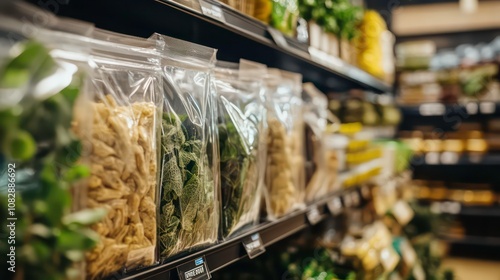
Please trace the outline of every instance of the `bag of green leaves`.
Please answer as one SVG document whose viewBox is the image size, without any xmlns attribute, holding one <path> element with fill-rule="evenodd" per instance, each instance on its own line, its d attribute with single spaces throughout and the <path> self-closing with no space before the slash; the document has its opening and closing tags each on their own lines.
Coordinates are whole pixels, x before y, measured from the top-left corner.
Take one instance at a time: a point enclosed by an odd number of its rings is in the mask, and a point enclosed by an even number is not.
<svg viewBox="0 0 500 280">
<path fill-rule="evenodd" d="M 328 109 L 328 100 L 325 94 L 321 92 L 311 83 L 307 83 L 303 85 L 303 94 L 302 96 L 304 104 L 303 109 L 305 129 L 306 173 L 306 195 L 305 200 L 309 203 L 321 198 L 335 190 L 335 181 L 338 169 L 337 158 L 337 153 L 335 149 L 330 148 L 328 136 L 332 134 L 329 129 L 336 123 L 338 126 L 338 121 Z"/>
<path fill-rule="evenodd" d="M 218 173 L 218 143 L 216 131 L 216 100 L 211 81 L 211 77 L 215 61 L 216 50 L 158 34 L 154 34 L 150 39 L 156 42 L 161 55 L 164 103 L 162 125 L 161 155 L 162 159 L 162 175 L 160 205 L 159 235 L 160 257 L 162 261 L 176 254 L 211 244 L 217 242 L 219 221 L 218 192 L 219 188 Z"/>
<path fill-rule="evenodd" d="M 217 120 L 219 139 L 220 165 L 221 202 L 221 222 L 222 238 L 227 238 L 240 234 L 251 226 L 257 224 L 259 220 L 261 195 L 265 170 L 266 154 L 265 108 L 262 100 L 264 91 L 262 79 L 258 80 L 253 76 L 243 73 L 238 64 L 218 61 L 215 69 L 214 80 L 217 92 L 218 116 Z"/>
<path fill-rule="evenodd" d="M 297 209 L 303 207 L 304 197 L 304 185 L 303 128 L 301 92 L 301 75 L 273 69 L 269 69 L 266 79 L 266 98 L 268 131 L 267 142 L 267 163 L 264 195 L 266 212 L 269 219 L 276 219 Z"/>
<path fill-rule="evenodd" d="M 157 262 L 156 250 L 157 244 L 157 188 L 159 180 L 159 148 L 160 118 L 162 102 L 160 67 L 158 61 L 159 55 L 153 47 L 149 49 L 137 47 L 133 44 L 123 44 L 94 39 L 90 39 L 91 43 L 91 62 L 94 66 L 90 89 L 92 96 L 91 107 L 87 113 L 91 126 L 87 128 L 79 127 L 77 131 L 83 134 L 90 130 L 89 136 L 84 140 L 89 150 L 87 157 L 91 167 L 91 175 L 88 182 L 84 207 L 93 208 L 103 208 L 107 210 L 107 216 L 93 227 L 101 239 L 98 245 L 86 256 L 86 271 L 88 279 L 100 279 L 122 271 L 153 265 Z"/>
<path fill-rule="evenodd" d="M 0 235 L 5 236 L 5 242 L 0 242 L 0 251 L 3 256 L 9 256 L 8 266 L 2 273 L 1 279 L 73 279 L 81 275 L 75 263 L 84 259 L 85 252 L 97 244 L 98 235 L 88 227 L 106 214 L 102 209 L 75 211 L 79 203 L 72 194 L 77 193 L 76 184 L 89 173 L 89 167 L 80 163 L 83 151 L 81 141 L 74 132 L 74 128 L 82 122 L 82 114 L 87 106 L 85 81 L 90 73 L 89 64 L 88 44 L 80 36 L 38 29 L 35 38 L 29 38 L 21 32 L 23 24 L 5 16 L 0 23 L 1 34 L 8 36 L 0 38 L 0 128 L 0 214 L 2 218 Z"/>
</svg>

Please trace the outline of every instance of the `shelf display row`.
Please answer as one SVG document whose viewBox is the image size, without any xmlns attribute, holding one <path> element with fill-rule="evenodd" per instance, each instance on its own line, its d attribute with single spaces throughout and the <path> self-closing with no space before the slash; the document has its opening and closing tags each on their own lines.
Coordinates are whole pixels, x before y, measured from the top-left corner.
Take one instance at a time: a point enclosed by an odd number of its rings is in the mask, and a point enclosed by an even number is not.
<svg viewBox="0 0 500 280">
<path fill-rule="evenodd" d="M 328 112 L 326 96 L 311 85 L 302 85 L 302 75 L 273 68 L 248 60 L 232 63 L 216 60 L 217 50 L 155 33 L 146 39 L 116 33 L 97 28 L 90 24 L 57 17 L 57 23 L 25 37 L 19 19 L 3 13 L 2 34 L 16 34 L 15 40 L 1 40 L 0 88 L 1 146 L 0 161 L 2 165 L 1 182 L 2 206 L 2 216 L 13 216 L 18 222 L 16 243 L 18 276 L 25 279 L 37 278 L 66 279 L 79 276 L 89 279 L 140 277 L 135 271 L 151 275 L 173 265 L 177 268 L 182 257 L 207 248 L 216 254 L 219 244 L 234 244 L 226 250 L 240 248 L 232 240 L 260 232 L 264 241 L 270 243 L 304 227 L 304 217 L 314 222 L 325 213 L 326 200 L 341 190 L 368 182 L 378 175 L 397 171 L 382 172 L 382 148 L 375 149 L 363 144 L 354 155 L 346 154 L 349 141 L 339 146 L 328 145 L 330 139 L 346 129 Z M 346 192 L 341 201 L 348 206 L 360 203 L 363 194 L 356 190 Z M 372 140 L 350 134 L 345 139 L 361 142 Z M 24 5 L 9 7 L 16 13 L 26 13 Z M 276 228 L 287 224 L 291 227 L 276 232 Z M 340 171 L 352 173 L 338 175 Z"/>
<path fill-rule="evenodd" d="M 58 14 L 95 23 L 98 27 L 113 31 L 142 37 L 146 37 L 155 32 L 160 32 L 181 39 L 217 48 L 221 59 L 228 61 L 236 62 L 241 58 L 249 59 L 273 67 L 295 72 L 300 72 L 304 77 L 305 81 L 312 82 L 323 91 L 344 91 L 354 88 L 359 88 L 380 93 L 391 91 L 391 86 L 373 75 L 336 56 L 328 55 L 324 52 L 309 47 L 307 40 L 302 42 L 295 38 L 287 36 L 278 30 L 256 19 L 251 18 L 220 2 L 211 0 L 195 1 L 188 0 L 180 1 L 167 0 L 163 1 L 144 1 L 140 2 L 128 1 L 110 1 L 106 2 L 98 1 L 74 1 L 66 5 L 61 5 Z M 114 20 L 110 21 L 101 13 L 94 13 L 95 10 L 108 11 L 113 11 Z M 180 22 L 180 25 L 171 25 L 164 23 L 164 18 L 168 18 L 175 22 Z M 268 1 L 277 6 L 287 1 Z M 367 63 L 371 66 L 377 63 Z"/>
</svg>

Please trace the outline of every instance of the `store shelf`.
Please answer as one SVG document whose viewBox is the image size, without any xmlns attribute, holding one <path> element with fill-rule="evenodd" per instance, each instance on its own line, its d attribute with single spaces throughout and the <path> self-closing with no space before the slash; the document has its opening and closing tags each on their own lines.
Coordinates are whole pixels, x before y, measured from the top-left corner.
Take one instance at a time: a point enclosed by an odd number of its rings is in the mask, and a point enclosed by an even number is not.
<svg viewBox="0 0 500 280">
<path fill-rule="evenodd" d="M 298 210 L 276 221 L 264 223 L 242 235 L 200 251 L 191 254 L 164 264 L 133 273 L 127 274 L 126 272 L 114 274 L 110 279 L 146 279 L 150 280 L 157 279 L 178 279 L 177 267 L 188 262 L 193 261 L 204 255 L 209 272 L 214 272 L 242 259 L 248 257 L 248 255 L 243 245 L 244 240 L 257 233 L 259 234 L 264 248 L 265 248 L 298 232 L 303 229 L 316 224 L 320 222 L 330 215 L 327 204 L 335 199 L 340 199 L 342 207 L 346 207 L 344 202 L 346 198 L 355 194 L 361 198 L 360 204 L 361 206 L 365 191 L 360 187 L 355 187 L 336 192 L 317 202 L 304 209 Z"/>
<path fill-rule="evenodd" d="M 497 247 L 500 246 L 500 237 L 494 237 L 472 236 L 460 236 L 445 234 L 442 234 L 438 235 L 439 238 L 440 239 L 447 242 L 455 244 L 471 245 L 480 246 L 493 246 Z"/>
<path fill-rule="evenodd" d="M 472 165 L 489 166 L 500 166 L 500 154 L 498 153 L 477 154 L 463 155 L 459 155 L 455 153 L 428 153 L 425 155 L 419 156 L 415 156 L 412 161 L 412 167 L 417 168 L 423 166 L 429 165 L 436 166 L 434 165 L 449 166 L 458 166 L 463 165 L 468 166 Z"/>
<path fill-rule="evenodd" d="M 476 217 L 474 216 L 483 217 L 500 217 L 500 205 L 483 206 L 479 206 L 465 205 L 459 202 L 451 201 L 437 201 L 421 200 L 418 202 L 422 205 L 427 205 L 431 207 L 435 211 L 445 214 L 454 215 L 469 216 Z"/>
<path fill-rule="evenodd" d="M 305 82 L 313 82 L 320 89 L 326 92 L 333 91 L 344 91 L 354 88 L 366 89 L 379 93 L 388 92 L 392 90 L 391 86 L 383 82 L 364 71 L 337 58 L 327 59 L 309 54 L 305 46 L 294 39 L 286 37 L 281 38 L 287 43 L 276 43 L 279 39 L 273 38 L 267 26 L 257 20 L 244 15 L 214 0 L 203 0 L 209 5 L 214 5 L 219 8 L 224 20 L 217 19 L 202 13 L 198 3 L 187 0 L 174 1 L 170 0 L 157 1 L 151 0 L 138 1 L 130 0 L 111 0 L 107 1 L 87 0 L 73 0 L 67 4 L 58 6 L 58 15 L 71 17 L 95 23 L 97 27 L 136 36 L 147 37 L 156 32 L 219 49 L 218 58 L 222 60 L 237 61 L 241 58 L 248 59 L 267 64 L 268 66 L 301 73 Z"/>
<path fill-rule="evenodd" d="M 474 116 L 496 116 L 500 115 L 500 102 L 482 101 L 480 102 L 472 101 L 465 103 L 456 103 L 452 104 L 438 103 L 428 103 L 417 105 L 400 105 L 401 110 L 404 117 L 446 117 L 450 118 L 455 115 L 460 116 L 465 119 Z"/>
</svg>

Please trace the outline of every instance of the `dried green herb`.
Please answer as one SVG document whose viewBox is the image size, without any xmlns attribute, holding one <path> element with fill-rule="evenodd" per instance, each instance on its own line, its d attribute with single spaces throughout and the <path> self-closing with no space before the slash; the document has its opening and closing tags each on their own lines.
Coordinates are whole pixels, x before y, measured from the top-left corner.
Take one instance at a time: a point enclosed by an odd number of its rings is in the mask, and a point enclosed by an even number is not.
<svg viewBox="0 0 500 280">
<path fill-rule="evenodd" d="M 161 207 L 159 230 L 161 257 L 166 258 L 179 252 L 210 241 L 214 238 L 214 227 L 216 227 L 214 211 L 214 184 L 212 170 L 208 160 L 206 145 L 202 140 L 203 132 L 199 127 L 192 124 L 186 117 L 165 113 L 163 117 L 162 153 L 163 157 Z"/>
<path fill-rule="evenodd" d="M 222 198 L 222 233 L 225 238 L 247 225 L 255 221 L 255 214 L 248 214 L 256 211 L 259 207 L 255 205 L 256 200 L 260 199 L 258 191 L 259 177 L 257 161 L 258 159 L 258 135 L 257 124 L 253 124 L 252 134 L 253 143 L 249 143 L 244 138 L 229 115 L 219 118 L 218 126 L 219 132 L 220 166 Z M 248 127 L 241 127 L 239 129 L 248 130 Z M 246 123 L 252 123 L 250 119 Z"/>
</svg>

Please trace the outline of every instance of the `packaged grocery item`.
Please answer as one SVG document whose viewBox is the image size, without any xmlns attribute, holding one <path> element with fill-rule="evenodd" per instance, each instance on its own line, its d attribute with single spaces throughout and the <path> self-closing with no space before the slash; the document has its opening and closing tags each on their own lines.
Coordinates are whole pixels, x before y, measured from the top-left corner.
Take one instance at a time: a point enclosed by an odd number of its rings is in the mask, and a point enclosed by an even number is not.
<svg viewBox="0 0 500 280">
<path fill-rule="evenodd" d="M 304 92 L 303 90 L 305 132 L 306 170 L 306 189 L 305 198 L 306 202 L 311 202 L 335 190 L 335 181 L 338 169 L 337 156 L 337 150 L 332 147 L 331 143 L 328 143 L 330 136 L 334 133 L 333 126 L 339 124 L 338 120 L 331 113 L 328 109 L 328 100 L 326 96 L 310 83 L 303 84 Z"/>
<path fill-rule="evenodd" d="M 86 270 L 88 279 L 100 279 L 123 269 L 128 270 L 156 264 L 157 228 L 157 189 L 159 174 L 159 128 L 162 102 L 160 67 L 158 61 L 159 56 L 155 49 L 149 49 L 99 40 L 91 39 L 91 62 L 95 67 L 91 81 L 90 91 L 94 94 L 92 104 L 87 116 L 91 116 L 92 125 L 88 128 L 78 127 L 78 131 L 84 135 L 89 128 L 90 132 L 85 142 L 89 147 L 88 159 L 91 167 L 91 171 L 84 206 L 91 208 L 103 208 L 107 210 L 107 216 L 92 228 L 100 235 L 100 243 L 86 257 Z"/>
<path fill-rule="evenodd" d="M 40 29 L 34 38 L 27 38 L 21 33 L 22 23 L 5 17 L 0 23 L 0 49 L 2 53 L 0 66 L 0 216 L 16 218 L 8 223 L 16 227 L 7 232 L 8 227 L 2 222 L 1 236 L 15 235 L 15 250 L 6 251 L 8 246 L 0 246 L 1 253 L 15 255 L 15 260 L 9 266 L 9 270 L 15 273 L 15 279 L 72 279 L 80 273 L 74 264 L 84 258 L 84 252 L 95 246 L 98 239 L 95 233 L 88 226 L 104 216 L 103 209 L 72 211 L 77 201 L 73 201 L 72 193 L 80 179 L 88 175 L 88 167 L 79 163 L 82 152 L 80 140 L 73 131 L 74 126 L 81 120 L 78 109 L 86 107 L 85 97 L 87 93 L 85 83 L 89 68 L 88 61 L 88 48 L 83 37 Z M 23 255 L 19 252 L 30 252 Z"/>
<path fill-rule="evenodd" d="M 216 50 L 154 33 L 150 39 L 156 42 L 161 55 L 164 103 L 163 111 L 161 152 L 162 160 L 162 175 L 159 230 L 160 250 L 160 258 L 164 260 L 178 253 L 217 242 L 219 221 L 218 192 L 219 188 L 218 171 L 218 143 L 216 131 L 217 109 L 215 92 L 210 78 L 214 67 Z"/>
<path fill-rule="evenodd" d="M 262 99 L 263 88 L 261 80 L 245 78 L 244 73 L 240 74 L 238 70 L 239 64 L 218 62 L 215 70 L 214 81 L 217 92 L 218 116 L 217 122 L 219 137 L 221 204 L 222 237 L 226 238 L 240 233 L 245 226 L 255 225 L 259 218 L 261 195 L 265 170 L 266 154 L 265 108 Z"/>
<path fill-rule="evenodd" d="M 274 27 L 289 36 L 294 36 L 296 32 L 297 23 L 299 14 L 298 1 L 296 0 L 272 0 L 272 12 L 270 18 L 270 25 Z"/>
<path fill-rule="evenodd" d="M 265 82 L 267 87 L 266 98 L 268 126 L 268 135 L 267 139 L 268 147 L 268 152 L 266 174 L 266 187 L 264 192 L 266 211 L 268 218 L 272 219 L 280 217 L 298 208 L 303 205 L 303 194 L 304 182 L 303 174 L 304 170 L 303 159 L 303 124 L 301 114 L 301 104 L 300 91 L 301 83 L 299 74 L 296 80 L 288 78 L 284 78 L 281 71 L 270 68 Z"/>
</svg>

